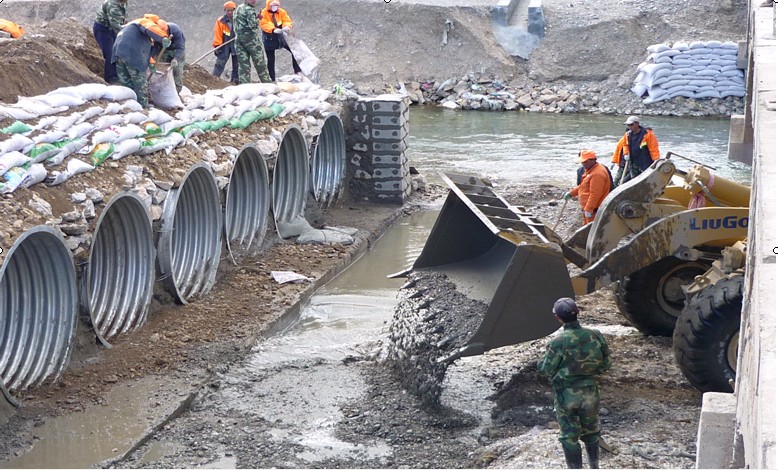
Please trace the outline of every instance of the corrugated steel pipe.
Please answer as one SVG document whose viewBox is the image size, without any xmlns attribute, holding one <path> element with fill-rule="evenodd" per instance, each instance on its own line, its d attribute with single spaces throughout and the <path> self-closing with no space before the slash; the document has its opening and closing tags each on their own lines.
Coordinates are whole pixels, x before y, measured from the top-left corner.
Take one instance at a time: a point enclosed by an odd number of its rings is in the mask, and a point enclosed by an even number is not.
<svg viewBox="0 0 778 470">
<path fill-rule="evenodd" d="M 321 132 L 313 146 L 311 164 L 312 186 L 314 197 L 325 206 L 334 201 L 339 192 L 346 165 L 346 155 L 344 127 L 340 118 L 337 114 L 332 113 L 325 118 Z"/>
<path fill-rule="evenodd" d="M 179 302 L 184 304 L 194 296 L 207 293 L 214 284 L 221 253 L 222 215 L 219 191 L 213 174 L 208 164 L 200 163 L 191 167 L 182 180 L 179 188 L 170 190 L 163 206 L 162 229 L 158 245 L 158 259 L 163 281 Z"/>
<path fill-rule="evenodd" d="M 272 203 L 274 218 L 279 235 L 284 238 L 300 235 L 304 229 L 310 227 L 304 219 L 304 211 L 308 193 L 309 179 L 308 147 L 304 135 L 298 126 L 290 125 L 284 132 L 277 156 L 272 178 Z"/>
<path fill-rule="evenodd" d="M 143 203 L 137 195 L 125 191 L 113 197 L 101 214 L 94 233 L 86 275 L 82 279 L 84 286 L 82 304 L 88 311 L 97 337 L 104 346 L 110 347 L 108 340 L 118 335 L 135 329 L 145 323 L 153 291 L 155 254 L 151 220 Z"/>
<path fill-rule="evenodd" d="M 237 246 L 244 254 L 252 254 L 261 248 L 268 226 L 270 202 L 270 188 L 268 167 L 263 157 L 254 145 L 248 144 L 240 151 L 234 165 L 227 188 L 225 208 L 225 223 L 228 247 L 232 254 Z"/>
<path fill-rule="evenodd" d="M 57 380 L 67 365 L 72 347 L 78 313 L 77 281 L 73 259 L 61 233 L 48 226 L 36 226 L 23 233 L 10 249 L 0 271 L 0 375 L 3 385 L 3 392 L 23 390 L 32 385 L 38 385 L 48 379 Z M 6 397 L 14 404 L 10 394 Z"/>
</svg>

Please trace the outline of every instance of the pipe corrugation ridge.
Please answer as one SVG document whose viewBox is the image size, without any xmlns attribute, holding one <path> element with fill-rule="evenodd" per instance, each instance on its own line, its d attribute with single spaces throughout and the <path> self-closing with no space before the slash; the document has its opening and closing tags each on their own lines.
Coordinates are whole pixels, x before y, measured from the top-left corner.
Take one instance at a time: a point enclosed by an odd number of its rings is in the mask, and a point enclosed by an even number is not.
<svg viewBox="0 0 778 470">
<path fill-rule="evenodd" d="M 309 185 L 308 147 L 304 135 L 298 126 L 290 124 L 284 132 L 278 152 L 275 167 L 273 171 L 272 194 L 273 211 L 276 224 L 280 223 L 289 222 L 298 217 L 303 216 Z"/>
<path fill-rule="evenodd" d="M 269 174 L 266 162 L 258 150 L 254 145 L 248 144 L 240 151 L 234 165 L 227 189 L 225 208 L 225 222 L 227 238 L 231 253 L 237 245 L 245 254 L 250 254 L 261 248 L 268 226 L 270 203 L 270 191 Z"/>
<path fill-rule="evenodd" d="M 313 183 L 313 193 L 316 200 L 325 205 L 331 202 L 338 196 L 342 179 L 345 172 L 346 162 L 345 134 L 341 119 L 337 114 L 331 113 L 325 118 L 321 132 L 314 145 L 311 164 L 311 176 Z"/>
<path fill-rule="evenodd" d="M 49 226 L 36 226 L 23 233 L 10 249 L 0 271 L 0 367 L 0 374 L 4 387 L 10 390 L 23 390 L 30 386 L 39 384 L 48 379 L 57 380 L 67 365 L 70 356 L 78 313 L 78 300 L 75 267 L 70 250 L 66 247 L 62 234 Z"/>
<path fill-rule="evenodd" d="M 223 219 L 218 188 L 213 174 L 208 164 L 200 163 L 191 167 L 182 180 L 179 188 L 170 190 L 163 207 L 162 228 L 158 246 L 158 255 L 160 270 L 165 284 L 180 303 L 185 303 L 194 296 L 207 293 L 215 282 L 221 251 L 221 240 Z"/>
<path fill-rule="evenodd" d="M 85 293 L 88 299 L 82 299 L 88 311 L 98 339 L 108 347 L 108 340 L 118 335 L 135 329 L 145 323 L 153 291 L 155 254 L 151 219 L 141 199 L 135 194 L 124 192 L 116 195 L 103 210 L 96 227 L 87 270 Z"/>
</svg>

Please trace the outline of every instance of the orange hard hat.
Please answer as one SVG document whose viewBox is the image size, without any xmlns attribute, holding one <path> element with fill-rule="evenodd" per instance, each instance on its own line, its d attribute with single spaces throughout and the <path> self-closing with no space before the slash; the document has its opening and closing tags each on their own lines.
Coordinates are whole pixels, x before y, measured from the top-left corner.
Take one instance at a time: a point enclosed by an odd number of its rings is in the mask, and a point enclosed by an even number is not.
<svg viewBox="0 0 778 470">
<path fill-rule="evenodd" d="M 594 151 L 590 150 L 585 150 L 581 151 L 578 158 L 578 162 L 581 163 L 591 159 L 596 159 L 596 155 Z"/>
<path fill-rule="evenodd" d="M 236 3 L 232 1 L 226 1 L 228 2 L 224 3 L 224 8 L 225 10 L 230 9 L 236 9 L 237 7 Z"/>
<path fill-rule="evenodd" d="M 156 23 L 165 33 L 169 35 L 169 27 L 168 23 L 164 20 L 163 19 L 159 19 Z"/>
</svg>

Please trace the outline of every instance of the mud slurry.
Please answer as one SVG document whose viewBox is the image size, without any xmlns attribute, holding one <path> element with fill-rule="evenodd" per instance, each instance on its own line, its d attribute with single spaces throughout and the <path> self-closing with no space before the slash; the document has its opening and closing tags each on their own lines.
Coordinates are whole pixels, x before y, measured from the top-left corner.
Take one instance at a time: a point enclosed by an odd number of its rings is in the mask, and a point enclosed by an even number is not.
<svg viewBox="0 0 778 470">
<path fill-rule="evenodd" d="M 386 348 L 387 363 L 396 374 L 403 386 L 418 397 L 424 406 L 436 406 L 439 401 L 448 364 L 438 360 L 451 354 L 464 345 L 480 325 L 488 307 L 485 303 L 471 299 L 456 290 L 455 285 L 444 274 L 421 271 L 412 273 L 400 292 L 401 300 L 396 309 L 389 330 L 389 337 Z"/>
</svg>

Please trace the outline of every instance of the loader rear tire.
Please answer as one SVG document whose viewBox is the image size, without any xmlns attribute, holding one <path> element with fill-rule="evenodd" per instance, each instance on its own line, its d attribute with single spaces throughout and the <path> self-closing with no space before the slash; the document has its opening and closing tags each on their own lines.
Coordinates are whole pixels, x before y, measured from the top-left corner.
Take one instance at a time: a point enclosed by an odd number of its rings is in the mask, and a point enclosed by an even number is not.
<svg viewBox="0 0 778 470">
<path fill-rule="evenodd" d="M 644 334 L 649 335 L 671 337 L 673 333 L 677 319 L 683 309 L 685 298 L 681 286 L 690 284 L 696 276 L 704 273 L 711 265 L 698 261 L 687 261 L 672 257 L 666 257 L 621 279 L 616 292 L 616 301 L 622 315 L 630 321 L 632 325 Z"/>
<path fill-rule="evenodd" d="M 728 381 L 735 379 L 743 293 L 743 275 L 727 279 L 723 279 L 713 285 L 706 287 L 690 300 L 679 318 L 673 337 L 673 345 L 676 361 L 683 373 L 693 386 L 702 392 L 734 392 Z"/>
</svg>

